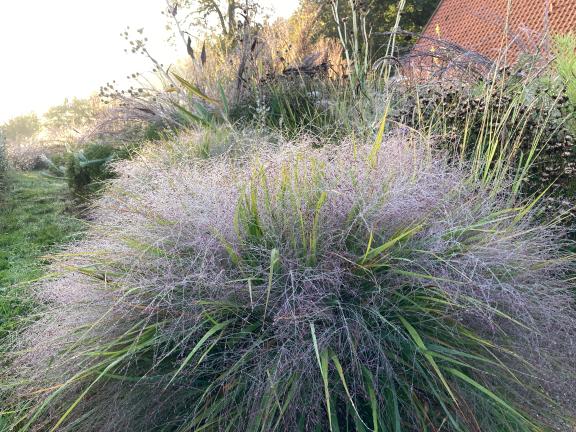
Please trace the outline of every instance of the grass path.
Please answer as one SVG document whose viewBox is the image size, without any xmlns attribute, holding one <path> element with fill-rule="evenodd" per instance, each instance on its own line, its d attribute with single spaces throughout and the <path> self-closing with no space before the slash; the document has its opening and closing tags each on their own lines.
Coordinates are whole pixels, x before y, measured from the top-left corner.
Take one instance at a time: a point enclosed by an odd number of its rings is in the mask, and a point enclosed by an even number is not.
<svg viewBox="0 0 576 432">
<path fill-rule="evenodd" d="M 33 302 L 27 292 L 30 282 L 39 279 L 44 274 L 46 261 L 45 255 L 55 250 L 64 243 L 75 239 L 82 230 L 83 223 L 68 212 L 71 205 L 66 184 L 64 180 L 47 176 L 44 172 L 18 172 L 11 175 L 7 192 L 0 197 L 0 339 L 16 327 L 19 320 L 32 310 Z"/>
</svg>

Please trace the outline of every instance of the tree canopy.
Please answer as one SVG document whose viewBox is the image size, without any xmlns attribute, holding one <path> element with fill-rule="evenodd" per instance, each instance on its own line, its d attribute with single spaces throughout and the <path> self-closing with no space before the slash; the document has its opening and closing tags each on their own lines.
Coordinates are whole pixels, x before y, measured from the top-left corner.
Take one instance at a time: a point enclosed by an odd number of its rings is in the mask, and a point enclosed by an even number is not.
<svg viewBox="0 0 576 432">
<path fill-rule="evenodd" d="M 22 115 L 15 117 L 9 120 L 0 127 L 1 132 L 5 136 L 7 140 L 15 142 L 26 140 L 35 136 L 41 130 L 41 123 L 38 117 L 35 113 L 29 113 L 31 114 Z"/>
<path fill-rule="evenodd" d="M 56 133 L 68 129 L 79 129 L 92 121 L 96 114 L 99 108 L 97 98 L 82 99 L 74 98 L 70 100 L 66 99 L 62 104 L 49 108 L 43 117 L 44 125 L 49 132 Z"/>
<path fill-rule="evenodd" d="M 167 0 L 167 11 L 176 21 L 178 25 L 182 24 L 178 31 L 190 35 L 187 30 L 194 27 L 213 28 L 218 33 L 231 39 L 235 36 L 243 20 L 247 20 L 251 16 L 255 15 L 260 7 L 258 0 Z M 217 24 L 209 25 L 214 18 Z"/>
<path fill-rule="evenodd" d="M 393 28 L 398 12 L 399 0 L 337 0 L 337 4 L 340 17 L 345 19 L 351 15 L 352 4 L 362 13 L 366 14 L 367 29 L 371 34 L 370 40 L 372 53 L 376 56 L 383 55 L 388 38 L 381 33 L 389 32 Z M 420 33 L 441 0 L 407 0 L 401 16 L 400 27 L 404 30 L 416 33 Z M 318 35 L 338 38 L 338 28 L 333 16 L 332 1 L 320 0 L 303 0 L 316 5 L 320 8 L 318 20 L 321 26 L 321 33 Z M 400 46 L 411 46 L 411 40 L 402 38 L 399 42 Z"/>
</svg>

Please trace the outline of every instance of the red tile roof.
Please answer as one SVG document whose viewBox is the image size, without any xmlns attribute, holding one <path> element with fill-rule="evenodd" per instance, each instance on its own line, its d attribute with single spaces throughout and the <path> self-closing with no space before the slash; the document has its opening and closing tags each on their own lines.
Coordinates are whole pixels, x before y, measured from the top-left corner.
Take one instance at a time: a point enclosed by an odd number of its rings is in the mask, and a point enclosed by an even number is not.
<svg viewBox="0 0 576 432">
<path fill-rule="evenodd" d="M 424 36 L 447 40 L 469 50 L 479 52 L 492 59 L 496 58 L 503 46 L 510 46 L 512 58 L 522 51 L 533 51 L 546 34 L 576 32 L 576 0 L 512 0 L 508 10 L 508 0 L 442 0 L 439 6 L 423 32 Z M 433 43 L 423 38 L 417 43 L 417 49 L 432 48 Z M 507 24 L 508 28 L 507 36 L 504 37 Z"/>
</svg>

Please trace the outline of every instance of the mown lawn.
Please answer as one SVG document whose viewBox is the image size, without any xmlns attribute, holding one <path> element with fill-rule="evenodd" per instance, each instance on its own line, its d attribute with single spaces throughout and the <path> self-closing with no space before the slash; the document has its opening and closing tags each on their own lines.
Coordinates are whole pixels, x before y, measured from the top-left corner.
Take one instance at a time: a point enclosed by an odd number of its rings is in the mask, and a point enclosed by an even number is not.
<svg viewBox="0 0 576 432">
<path fill-rule="evenodd" d="M 0 197 L 0 340 L 18 326 L 18 322 L 33 310 L 34 304 L 28 292 L 30 283 L 43 276 L 47 260 L 46 255 L 56 250 L 64 243 L 76 239 L 83 229 L 83 222 L 70 213 L 71 204 L 65 180 L 51 177 L 43 172 L 19 172 L 11 174 L 8 188 Z"/>
</svg>

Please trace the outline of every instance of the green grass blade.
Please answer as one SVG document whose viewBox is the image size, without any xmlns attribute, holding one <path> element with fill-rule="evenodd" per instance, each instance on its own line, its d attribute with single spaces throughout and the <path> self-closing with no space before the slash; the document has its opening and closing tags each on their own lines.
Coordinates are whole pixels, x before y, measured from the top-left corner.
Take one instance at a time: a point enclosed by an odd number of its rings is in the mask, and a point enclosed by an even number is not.
<svg viewBox="0 0 576 432">
<path fill-rule="evenodd" d="M 170 385 L 179 374 L 185 366 L 189 363 L 192 358 L 196 353 L 208 339 L 216 333 L 224 329 L 227 325 L 231 323 L 231 320 L 229 320 L 224 322 L 216 324 L 209 329 L 198 342 L 191 351 L 186 357 L 173 376 L 169 382 L 166 387 Z"/>
<path fill-rule="evenodd" d="M 399 315 L 399 319 L 410 335 L 423 355 L 430 364 L 438 377 L 454 402 L 458 405 L 458 401 L 449 385 L 436 362 L 433 357 L 428 350 L 424 342 L 419 334 L 415 328 L 403 317 Z"/>
<path fill-rule="evenodd" d="M 218 101 L 209 97 L 200 90 L 199 88 L 177 74 L 175 73 L 171 73 L 185 89 L 192 95 L 212 103 L 220 103 Z"/>
</svg>

